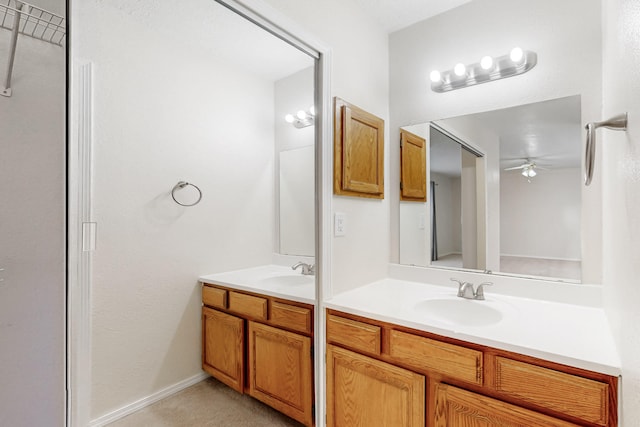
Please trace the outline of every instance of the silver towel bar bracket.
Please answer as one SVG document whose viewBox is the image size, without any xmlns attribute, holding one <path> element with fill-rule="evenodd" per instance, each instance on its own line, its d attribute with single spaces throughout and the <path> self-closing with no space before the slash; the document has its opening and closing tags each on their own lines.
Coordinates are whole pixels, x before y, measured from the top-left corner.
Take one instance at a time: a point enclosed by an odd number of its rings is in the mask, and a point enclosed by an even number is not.
<svg viewBox="0 0 640 427">
<path fill-rule="evenodd" d="M 171 196 L 176 203 L 182 206 L 189 207 L 197 205 L 201 201 L 202 197 L 202 191 L 195 185 L 191 183 L 184 181 L 179 181 L 173 188 L 171 192 Z M 175 194 L 176 190 L 182 189 L 190 185 L 198 191 L 198 197 L 196 201 L 190 204 L 182 203 L 176 199 Z"/>
<path fill-rule="evenodd" d="M 603 127 L 604 128 L 621 131 L 626 131 L 628 119 L 628 115 L 625 111 L 625 113 L 615 116 L 606 121 L 588 123 L 585 127 L 587 131 L 587 135 L 585 155 L 585 184 L 586 186 L 590 185 L 593 175 L 596 146 L 596 129 Z"/>
</svg>

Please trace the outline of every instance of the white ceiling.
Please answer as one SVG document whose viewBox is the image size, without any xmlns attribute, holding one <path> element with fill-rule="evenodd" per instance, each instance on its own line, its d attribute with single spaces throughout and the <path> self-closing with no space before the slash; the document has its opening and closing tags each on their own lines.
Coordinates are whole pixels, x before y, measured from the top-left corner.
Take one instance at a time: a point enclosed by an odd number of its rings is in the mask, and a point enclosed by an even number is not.
<svg viewBox="0 0 640 427">
<path fill-rule="evenodd" d="M 528 159 L 540 166 L 552 169 L 581 167 L 581 100 L 579 95 L 469 115 L 464 118 L 497 136 L 500 141 L 500 169 L 522 165 Z M 459 172 L 460 156 L 453 151 L 447 151 L 436 148 L 435 154 L 432 147 L 431 156 L 438 159 L 437 165 L 432 165 L 438 173 L 454 175 Z M 447 129 L 447 118 L 436 122 Z M 412 131 L 426 132 L 424 128 L 412 127 Z M 454 159 L 446 158 L 449 153 Z"/>
<path fill-rule="evenodd" d="M 390 33 L 401 29 L 469 2 L 472 0 L 352 0 L 357 4 L 380 24 L 386 31 Z"/>
</svg>

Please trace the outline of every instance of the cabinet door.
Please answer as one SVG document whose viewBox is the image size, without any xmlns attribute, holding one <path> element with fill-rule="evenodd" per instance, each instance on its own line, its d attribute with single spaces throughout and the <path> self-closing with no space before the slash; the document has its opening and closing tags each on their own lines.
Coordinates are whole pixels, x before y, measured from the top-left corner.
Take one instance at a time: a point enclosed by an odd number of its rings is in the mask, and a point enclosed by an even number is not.
<svg viewBox="0 0 640 427">
<path fill-rule="evenodd" d="M 425 377 L 416 373 L 331 345 L 327 345 L 327 426 L 332 427 L 369 427 L 373 426 L 388 427 L 425 427 Z"/>
<path fill-rule="evenodd" d="M 401 188 L 400 199 L 406 201 L 417 201 L 424 202 L 427 200 L 426 195 L 426 140 L 405 130 L 400 129 L 400 136 Z"/>
<path fill-rule="evenodd" d="M 242 393 L 244 388 L 244 320 L 203 306 L 202 313 L 203 349 L 202 359 L 203 369 L 208 373 L 235 390 Z"/>
<path fill-rule="evenodd" d="M 313 425 L 313 379 L 311 345 L 311 339 L 307 337 L 251 321 L 249 321 L 249 367 L 248 371 L 249 379 L 249 394 L 279 411 L 308 426 Z"/>
<path fill-rule="evenodd" d="M 444 384 L 438 384 L 436 391 L 435 416 L 434 427 L 529 427 L 533 426 L 540 427 L 579 427 L 575 424 L 563 421 L 494 399 Z"/>
</svg>

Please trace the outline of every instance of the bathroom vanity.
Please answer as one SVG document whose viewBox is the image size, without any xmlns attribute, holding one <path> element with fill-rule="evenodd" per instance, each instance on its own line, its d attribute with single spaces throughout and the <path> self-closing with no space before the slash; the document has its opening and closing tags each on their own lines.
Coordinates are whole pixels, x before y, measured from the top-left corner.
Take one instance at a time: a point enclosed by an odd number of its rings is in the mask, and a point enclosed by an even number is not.
<svg viewBox="0 0 640 427">
<path fill-rule="evenodd" d="M 337 296 L 327 303 L 327 425 L 394 425 L 440 427 L 449 426 L 617 426 L 618 371 L 615 353 L 610 353 L 609 334 L 598 326 L 596 311 L 559 304 L 490 295 L 486 301 L 468 301 L 457 297 L 453 288 L 387 279 Z M 575 320 L 550 327 L 553 320 L 535 319 L 543 304 L 547 305 L 544 318 L 553 319 L 549 311 L 558 310 Z M 491 318 L 476 308 L 480 304 L 496 311 L 498 317 Z M 433 315 L 442 303 L 452 314 Z M 462 311 L 471 312 L 471 318 L 459 317 Z M 581 324 L 585 329 L 574 329 Z"/>
<path fill-rule="evenodd" d="M 314 299 L 314 278 L 291 271 L 290 267 L 265 266 L 256 268 L 200 277 L 202 288 L 202 366 L 206 372 L 240 393 L 246 393 L 307 426 L 314 425 L 313 337 Z"/>
</svg>

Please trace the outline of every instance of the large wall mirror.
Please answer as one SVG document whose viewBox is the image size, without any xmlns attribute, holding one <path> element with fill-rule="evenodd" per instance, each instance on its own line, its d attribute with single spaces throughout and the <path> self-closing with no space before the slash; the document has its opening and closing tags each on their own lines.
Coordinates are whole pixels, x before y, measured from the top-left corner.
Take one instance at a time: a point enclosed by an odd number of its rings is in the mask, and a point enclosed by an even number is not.
<svg viewBox="0 0 640 427">
<path fill-rule="evenodd" d="M 480 113 L 409 126 L 403 128 L 427 139 L 429 195 L 427 203 L 414 206 L 410 203 L 401 204 L 403 223 L 401 262 L 416 265 L 460 269 L 480 270 L 579 282 L 581 275 L 581 161 L 580 96 L 564 98 Z M 430 218 L 429 234 L 422 253 L 407 248 L 420 246 L 411 239 L 424 239 L 423 233 L 414 233 L 406 222 L 420 224 L 422 215 Z M 499 218 L 499 229 L 487 234 L 487 203 L 500 209 L 488 213 Z M 489 173 L 499 176 L 499 180 L 490 182 L 485 179 L 489 163 Z M 411 209 L 418 215 L 411 222 Z M 486 162 L 498 157 L 498 162 Z"/>
<path fill-rule="evenodd" d="M 427 202 L 400 201 L 398 219 L 399 264 L 481 272 L 575 283 L 598 283 L 600 275 L 600 218 L 601 196 L 598 188 L 585 188 L 582 183 L 583 124 L 600 116 L 601 106 L 601 8 L 598 0 L 529 1 L 475 0 L 392 34 L 390 39 L 391 71 L 391 111 L 399 128 L 424 138 L 427 142 Z M 523 75 L 441 93 L 431 91 L 429 77 L 430 70 L 452 68 L 457 62 L 476 63 L 484 54 L 502 56 L 517 44 L 538 54 L 538 65 Z M 570 18 L 576 10 L 585 10 L 579 25 Z"/>
</svg>

